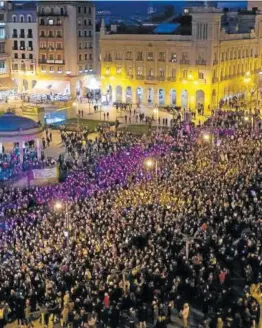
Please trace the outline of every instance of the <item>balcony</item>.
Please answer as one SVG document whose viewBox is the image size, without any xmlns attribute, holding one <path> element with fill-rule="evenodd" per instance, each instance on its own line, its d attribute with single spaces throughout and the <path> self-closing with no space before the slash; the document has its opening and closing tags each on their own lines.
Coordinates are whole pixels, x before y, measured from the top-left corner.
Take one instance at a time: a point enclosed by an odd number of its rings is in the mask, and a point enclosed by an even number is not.
<svg viewBox="0 0 262 328">
<path fill-rule="evenodd" d="M 154 61 L 154 58 L 153 57 L 149 57 L 148 56 L 147 61 Z"/>
<path fill-rule="evenodd" d="M 65 64 L 65 61 L 63 60 L 51 60 L 45 59 L 41 59 L 37 62 L 39 62 L 39 64 L 56 64 L 60 65 Z"/>
<path fill-rule="evenodd" d="M 136 75 L 136 79 L 139 80 L 144 80 L 144 75 Z"/>
<path fill-rule="evenodd" d="M 38 12 L 37 15 L 38 13 L 38 17 L 60 17 L 58 16 L 64 17 L 68 16 L 67 12 L 60 13 L 62 12 L 57 13 L 51 12 L 53 13 L 49 12 Z"/>
<path fill-rule="evenodd" d="M 190 61 L 186 59 L 182 59 L 181 61 L 180 59 L 180 64 L 183 65 L 189 65 L 190 63 Z"/>
<path fill-rule="evenodd" d="M 25 38 L 25 34 L 21 34 L 20 33 L 19 38 Z"/>
<path fill-rule="evenodd" d="M 166 80 L 165 76 L 160 76 L 156 78 L 158 79 L 156 80 L 161 81 L 165 81 Z"/>
<path fill-rule="evenodd" d="M 112 62 L 112 58 L 110 57 L 106 57 L 105 59 L 104 57 L 104 62 Z"/>
<path fill-rule="evenodd" d="M 167 60 L 164 58 L 158 58 L 158 62 L 165 62 Z"/>
<path fill-rule="evenodd" d="M 25 47 L 24 46 L 20 46 L 20 50 L 25 51 Z"/>
<path fill-rule="evenodd" d="M 18 46 L 14 46 L 13 45 L 12 50 L 14 50 L 18 51 Z"/>
<path fill-rule="evenodd" d="M 168 77 L 167 80 L 173 82 L 177 81 L 176 80 L 176 77 Z"/>
<path fill-rule="evenodd" d="M 136 61 L 143 61 L 143 58 L 142 57 L 138 57 L 137 56 Z"/>
<path fill-rule="evenodd" d="M 29 51 L 33 51 L 33 47 L 27 47 L 28 52 Z"/>
<path fill-rule="evenodd" d="M 27 38 L 33 38 L 33 35 L 31 34 L 27 34 Z"/>
<path fill-rule="evenodd" d="M 176 58 L 172 58 L 168 61 L 171 63 L 177 63 L 177 59 Z"/>
<path fill-rule="evenodd" d="M 218 64 L 218 60 L 213 60 L 213 65 L 217 65 Z"/>
<path fill-rule="evenodd" d="M 18 38 L 18 34 L 12 34 L 12 38 Z"/>
<path fill-rule="evenodd" d="M 197 61 L 196 59 L 196 65 L 206 65 L 207 64 L 206 60 L 202 59 L 198 59 Z"/>
<path fill-rule="evenodd" d="M 155 80 L 155 76 L 149 75 L 147 77 L 146 75 L 146 80 Z"/>
<path fill-rule="evenodd" d="M 129 79 L 133 79 L 133 75 L 127 75 L 128 80 Z"/>
</svg>

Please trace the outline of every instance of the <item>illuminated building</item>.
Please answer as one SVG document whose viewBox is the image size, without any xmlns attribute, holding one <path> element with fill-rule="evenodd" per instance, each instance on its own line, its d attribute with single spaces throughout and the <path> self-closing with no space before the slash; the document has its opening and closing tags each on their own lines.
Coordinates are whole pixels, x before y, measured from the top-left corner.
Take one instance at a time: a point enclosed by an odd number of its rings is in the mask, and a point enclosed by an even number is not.
<svg viewBox="0 0 262 328">
<path fill-rule="evenodd" d="M 7 19 L 7 25 L 8 37 L 7 48 L 10 55 L 10 67 L 11 75 L 15 80 L 19 91 L 24 91 L 33 88 L 36 81 L 36 75 L 38 52 L 38 44 L 37 25 L 36 8 L 34 3 L 30 2 L 24 4 L 16 3 L 10 3 L 9 5 Z"/>
<path fill-rule="evenodd" d="M 102 24 L 100 35 L 102 91 L 109 101 L 118 101 L 140 103 L 150 106 L 159 105 L 174 105 L 194 109 L 203 105 L 206 113 L 218 105 L 220 99 L 239 94 L 255 93 L 259 81 L 262 56 L 261 40 L 262 36 L 262 13 L 249 11 L 224 13 L 220 10 L 213 8 L 198 7 L 185 10 L 183 18 L 186 24 L 176 23 L 162 24 L 150 32 L 148 29 L 144 32 L 143 26 L 138 27 L 137 32 L 125 30 L 106 32 Z M 250 74 L 248 79 L 244 78 L 246 73 Z"/>
</svg>

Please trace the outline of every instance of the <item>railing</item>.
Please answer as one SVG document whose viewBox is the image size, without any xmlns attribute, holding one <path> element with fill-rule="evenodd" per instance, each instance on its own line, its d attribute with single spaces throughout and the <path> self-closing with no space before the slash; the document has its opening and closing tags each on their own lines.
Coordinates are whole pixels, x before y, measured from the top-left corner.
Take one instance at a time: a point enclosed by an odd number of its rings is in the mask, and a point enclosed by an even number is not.
<svg viewBox="0 0 262 328">
<path fill-rule="evenodd" d="M 65 61 L 63 60 L 51 60 L 43 59 L 38 61 L 40 65 L 41 64 L 61 64 L 59 65 L 65 64 Z"/>
<path fill-rule="evenodd" d="M 158 79 L 157 80 L 161 81 L 165 81 L 166 80 L 165 76 L 160 76 L 156 78 Z"/>
<path fill-rule="evenodd" d="M 136 79 L 139 80 L 144 80 L 144 75 L 136 75 Z"/>
<path fill-rule="evenodd" d="M 149 75 L 145 77 L 147 78 L 145 79 L 150 80 L 155 80 L 155 77 L 150 75 Z"/>
<path fill-rule="evenodd" d="M 150 57 L 146 59 L 148 60 L 146 61 L 154 61 L 154 58 Z"/>
<path fill-rule="evenodd" d="M 196 60 L 196 65 L 206 65 L 207 64 L 206 60 L 200 59 L 198 60 Z"/>
<path fill-rule="evenodd" d="M 170 81 L 175 82 L 176 81 L 176 77 L 168 77 L 167 80 Z"/>
<path fill-rule="evenodd" d="M 167 60 L 164 58 L 159 58 L 158 61 L 161 62 L 165 62 Z"/>
<path fill-rule="evenodd" d="M 190 63 L 190 61 L 188 60 L 182 59 L 184 60 L 180 60 L 180 64 L 189 65 Z"/>
</svg>

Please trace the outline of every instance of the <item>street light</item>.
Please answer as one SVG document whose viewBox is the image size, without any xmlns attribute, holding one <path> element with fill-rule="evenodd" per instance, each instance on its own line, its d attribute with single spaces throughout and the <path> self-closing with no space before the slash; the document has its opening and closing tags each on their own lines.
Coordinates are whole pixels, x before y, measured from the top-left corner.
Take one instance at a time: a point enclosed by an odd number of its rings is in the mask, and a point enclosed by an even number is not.
<svg viewBox="0 0 262 328">
<path fill-rule="evenodd" d="M 150 169 L 154 167 L 155 165 L 155 173 L 156 179 L 156 183 L 158 183 L 158 162 L 155 158 L 155 160 L 148 158 L 150 159 L 146 159 L 144 163 L 147 168 Z"/>
<path fill-rule="evenodd" d="M 64 204 L 65 206 L 65 219 L 66 227 L 64 231 L 64 236 L 66 237 L 67 241 L 67 255 L 69 255 L 69 250 L 70 252 L 69 245 L 69 232 L 70 228 L 69 219 L 68 205 L 67 202 L 56 201 L 54 205 L 54 209 L 55 211 L 59 211 L 63 210 Z"/>
<path fill-rule="evenodd" d="M 158 107 L 154 109 L 153 112 L 154 113 L 156 114 L 157 124 L 157 133 L 158 135 L 159 125 L 159 111 Z"/>
<path fill-rule="evenodd" d="M 79 109 L 79 105 L 78 100 L 73 102 L 73 106 L 76 107 L 77 118 L 77 122 L 78 128 L 79 130 L 80 123 L 79 122 L 80 116 Z"/>
</svg>

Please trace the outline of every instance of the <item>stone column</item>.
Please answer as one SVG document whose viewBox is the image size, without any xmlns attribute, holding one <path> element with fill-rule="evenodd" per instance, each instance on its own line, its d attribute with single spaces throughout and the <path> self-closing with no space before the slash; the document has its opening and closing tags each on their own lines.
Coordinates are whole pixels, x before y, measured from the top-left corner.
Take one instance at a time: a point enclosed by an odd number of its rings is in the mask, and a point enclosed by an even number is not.
<svg viewBox="0 0 262 328">
<path fill-rule="evenodd" d="M 39 161 L 41 158 L 41 143 L 39 138 L 35 140 L 36 144 L 37 157 Z"/>
</svg>

